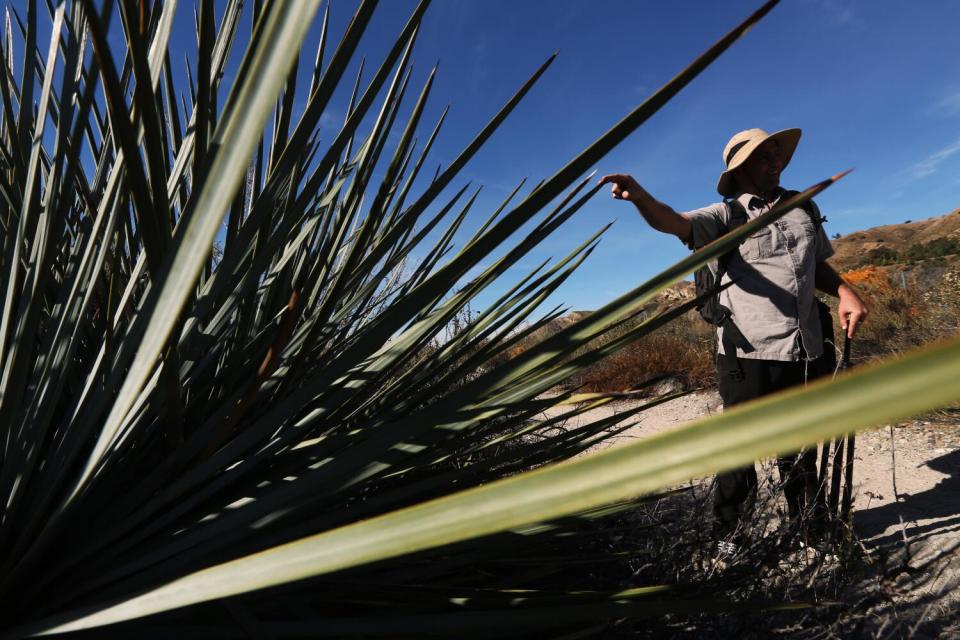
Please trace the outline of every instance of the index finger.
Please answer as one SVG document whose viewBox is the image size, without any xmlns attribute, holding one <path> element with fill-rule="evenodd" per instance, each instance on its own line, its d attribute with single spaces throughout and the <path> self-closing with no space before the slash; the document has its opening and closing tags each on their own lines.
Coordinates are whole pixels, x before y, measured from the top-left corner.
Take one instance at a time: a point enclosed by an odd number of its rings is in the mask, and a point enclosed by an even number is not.
<svg viewBox="0 0 960 640">
<path fill-rule="evenodd" d="M 855 314 L 851 314 L 847 329 L 847 334 L 849 338 L 853 338 L 858 328 L 861 323 L 861 319 L 859 315 Z"/>
<path fill-rule="evenodd" d="M 598 185 L 601 185 L 612 182 L 621 182 L 626 178 L 626 174 L 608 174 L 600 178 Z"/>
</svg>

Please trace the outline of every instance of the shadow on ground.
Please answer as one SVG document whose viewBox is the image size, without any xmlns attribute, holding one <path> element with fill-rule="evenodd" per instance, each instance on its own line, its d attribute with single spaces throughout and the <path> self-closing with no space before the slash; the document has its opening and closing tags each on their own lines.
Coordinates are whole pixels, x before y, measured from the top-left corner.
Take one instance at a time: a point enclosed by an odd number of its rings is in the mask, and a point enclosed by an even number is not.
<svg viewBox="0 0 960 640">
<path fill-rule="evenodd" d="M 951 533 L 960 534 L 960 456 L 960 448 L 925 463 L 931 468 L 948 476 L 928 490 L 913 494 L 900 493 L 897 501 L 876 507 L 857 511 L 855 527 L 859 536 L 873 547 L 902 543 L 904 532 L 911 543 L 927 540 L 932 537 Z M 894 532 L 883 534 L 892 526 L 898 527 Z"/>
</svg>

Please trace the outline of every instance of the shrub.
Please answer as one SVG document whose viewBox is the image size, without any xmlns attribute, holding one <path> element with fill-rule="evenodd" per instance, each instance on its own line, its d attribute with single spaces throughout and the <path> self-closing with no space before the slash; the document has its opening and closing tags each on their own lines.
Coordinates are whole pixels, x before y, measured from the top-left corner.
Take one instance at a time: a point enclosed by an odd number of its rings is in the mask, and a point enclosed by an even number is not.
<svg viewBox="0 0 960 640">
<path fill-rule="evenodd" d="M 885 265 L 896 264 L 901 261 L 901 257 L 898 252 L 888 247 L 878 247 L 870 250 L 866 253 L 866 258 L 863 262 L 864 265 Z"/>
<path fill-rule="evenodd" d="M 919 284 L 915 276 L 908 277 L 904 274 L 896 278 L 896 284 L 892 283 L 888 271 L 875 265 L 843 273 L 843 277 L 860 291 L 872 312 L 858 333 L 855 342 L 855 355 L 862 359 L 888 359 L 920 346 L 950 338 L 957 334 L 957 320 L 960 316 L 960 295 L 955 295 L 957 273 L 956 269 L 945 272 L 936 284 L 924 287 Z M 832 301 L 836 318 L 836 300 Z"/>
<path fill-rule="evenodd" d="M 904 257 L 909 261 L 913 262 L 950 255 L 954 255 L 960 252 L 960 240 L 953 238 L 938 238 L 926 243 L 921 243 L 910 245 L 904 253 Z"/>
</svg>

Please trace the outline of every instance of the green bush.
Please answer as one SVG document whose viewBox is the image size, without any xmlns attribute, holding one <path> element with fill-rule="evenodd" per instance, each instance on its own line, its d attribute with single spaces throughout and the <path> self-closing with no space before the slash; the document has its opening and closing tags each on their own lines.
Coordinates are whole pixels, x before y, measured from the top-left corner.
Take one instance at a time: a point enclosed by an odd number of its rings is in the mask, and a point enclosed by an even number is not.
<svg viewBox="0 0 960 640">
<path fill-rule="evenodd" d="M 960 253 L 960 239 L 952 238 L 938 238 L 929 242 L 914 244 L 908 247 L 904 253 L 904 257 L 907 261 L 914 262 L 928 259 L 941 257 Z"/>
<path fill-rule="evenodd" d="M 866 257 L 861 266 L 868 265 L 880 266 L 900 263 L 902 259 L 899 253 L 888 247 L 878 247 L 868 251 Z"/>
</svg>

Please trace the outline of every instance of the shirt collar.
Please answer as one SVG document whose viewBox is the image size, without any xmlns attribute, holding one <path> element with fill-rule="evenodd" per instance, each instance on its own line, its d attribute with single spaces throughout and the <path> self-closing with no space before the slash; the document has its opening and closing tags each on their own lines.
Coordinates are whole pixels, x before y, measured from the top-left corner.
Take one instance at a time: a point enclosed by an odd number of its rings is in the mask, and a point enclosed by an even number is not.
<svg viewBox="0 0 960 640">
<path fill-rule="evenodd" d="M 741 192 L 736 198 L 739 202 L 749 210 L 753 210 L 762 209 L 767 206 L 771 206 L 777 202 L 785 191 L 782 187 L 777 187 L 774 191 L 772 200 L 768 203 L 764 199 L 757 195 L 744 192 Z"/>
</svg>

